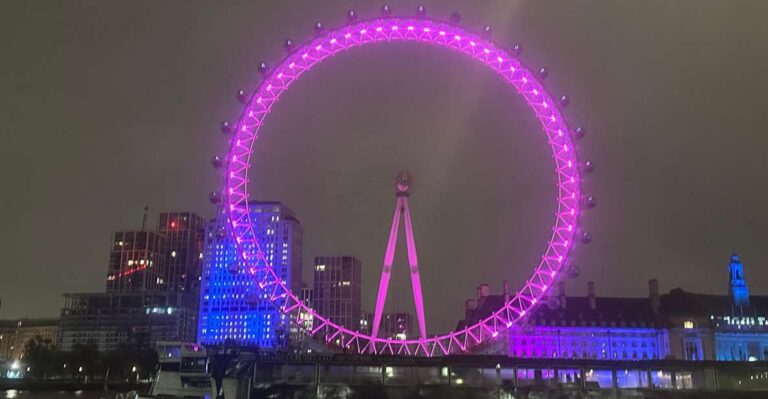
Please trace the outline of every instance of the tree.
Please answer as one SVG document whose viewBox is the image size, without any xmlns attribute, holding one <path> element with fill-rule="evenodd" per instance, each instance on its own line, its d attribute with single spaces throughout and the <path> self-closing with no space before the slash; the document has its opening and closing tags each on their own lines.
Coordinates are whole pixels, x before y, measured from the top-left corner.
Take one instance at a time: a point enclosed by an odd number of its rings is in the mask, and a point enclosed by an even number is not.
<svg viewBox="0 0 768 399">
<path fill-rule="evenodd" d="M 103 361 L 105 365 L 110 371 L 110 377 L 119 377 L 119 381 L 125 381 L 131 370 L 131 365 L 134 361 L 136 356 L 135 351 L 129 344 L 120 344 L 117 349 L 105 353 L 103 357 Z"/>
<path fill-rule="evenodd" d="M 86 378 L 93 375 L 97 375 L 99 362 L 100 358 L 98 349 L 95 345 L 75 344 L 73 346 L 71 355 L 73 371 L 79 373 L 76 375 Z M 82 372 L 80 371 L 80 367 L 82 367 Z"/>
<path fill-rule="evenodd" d="M 56 349 L 50 338 L 43 338 L 40 336 L 35 336 L 34 338 L 26 342 L 23 357 L 24 361 L 29 368 L 29 374 L 35 378 L 40 379 L 44 378 L 49 375 L 54 371 L 54 365 L 56 357 Z"/>
</svg>

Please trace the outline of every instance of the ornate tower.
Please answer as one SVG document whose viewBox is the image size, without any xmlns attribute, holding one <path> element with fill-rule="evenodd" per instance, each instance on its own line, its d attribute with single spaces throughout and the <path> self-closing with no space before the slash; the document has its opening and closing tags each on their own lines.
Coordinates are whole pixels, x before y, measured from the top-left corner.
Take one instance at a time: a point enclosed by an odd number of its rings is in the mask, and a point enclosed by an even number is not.
<svg viewBox="0 0 768 399">
<path fill-rule="evenodd" d="M 729 273 L 730 277 L 729 292 L 733 300 L 734 304 L 740 306 L 745 305 L 749 305 L 749 290 L 744 277 L 743 267 L 738 254 L 734 253 L 731 256 L 729 266 Z"/>
<path fill-rule="evenodd" d="M 401 172 L 396 179 L 396 206 L 392 225 L 384 260 L 373 323 L 372 336 L 377 337 L 385 304 L 391 270 L 399 228 L 401 215 L 404 220 L 408 257 L 414 300 L 419 327 L 420 338 L 426 338 L 426 332 L 422 293 L 418 265 L 418 260 L 412 227 L 408 202 L 409 190 L 412 183 L 412 176 L 406 172 Z"/>
</svg>

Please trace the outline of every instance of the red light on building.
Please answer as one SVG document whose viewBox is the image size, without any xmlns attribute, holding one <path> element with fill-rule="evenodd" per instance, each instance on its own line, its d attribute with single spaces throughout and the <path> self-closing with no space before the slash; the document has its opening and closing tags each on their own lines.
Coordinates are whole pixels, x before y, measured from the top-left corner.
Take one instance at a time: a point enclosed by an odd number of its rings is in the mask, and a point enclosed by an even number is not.
<svg viewBox="0 0 768 399">
<path fill-rule="evenodd" d="M 172 228 L 176 228 L 176 223 L 175 221 L 171 221 L 170 226 Z"/>
</svg>

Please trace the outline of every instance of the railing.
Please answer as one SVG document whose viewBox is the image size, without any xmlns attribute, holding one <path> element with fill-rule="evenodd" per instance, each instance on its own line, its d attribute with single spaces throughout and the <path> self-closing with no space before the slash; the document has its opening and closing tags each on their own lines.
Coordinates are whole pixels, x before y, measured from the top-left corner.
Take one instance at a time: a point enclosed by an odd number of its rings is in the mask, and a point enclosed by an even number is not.
<svg viewBox="0 0 768 399">
<path fill-rule="evenodd" d="M 492 356 L 457 356 L 438 358 L 380 357 L 361 355 L 261 355 L 253 360 L 251 386 L 375 386 L 388 387 L 405 386 L 467 388 L 497 388 L 501 390 L 538 389 L 555 389 L 588 391 L 599 390 L 665 390 L 690 391 L 768 391 L 768 362 L 731 362 L 656 360 L 630 362 L 614 361 L 555 359 L 516 359 Z"/>
</svg>

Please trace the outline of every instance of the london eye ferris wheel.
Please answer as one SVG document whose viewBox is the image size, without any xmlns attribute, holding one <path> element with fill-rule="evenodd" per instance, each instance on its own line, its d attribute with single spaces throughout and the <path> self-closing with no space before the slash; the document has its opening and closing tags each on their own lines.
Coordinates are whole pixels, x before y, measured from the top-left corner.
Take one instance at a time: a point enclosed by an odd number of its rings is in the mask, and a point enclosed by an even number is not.
<svg viewBox="0 0 768 399">
<path fill-rule="evenodd" d="M 576 141 L 585 135 L 584 128 L 571 128 L 563 112 L 569 101 L 567 96 L 553 97 L 542 83 L 549 71 L 545 68 L 531 70 L 520 61 L 520 45 L 502 47 L 491 40 L 491 29 L 488 25 L 478 34 L 461 27 L 459 15 L 454 13 L 447 22 L 428 18 L 421 5 L 414 16 L 393 16 L 388 6 L 384 6 L 380 17 L 360 20 L 355 11 L 348 11 L 346 25 L 327 30 L 319 21 L 315 26 L 315 37 L 302 45 L 289 40 L 285 42 L 286 56 L 271 69 L 263 62 L 257 67 L 263 79 L 252 95 L 240 90 L 238 97 L 244 106 L 237 123 L 223 123 L 221 129 L 229 138 L 229 149 L 225 157 L 214 157 L 213 165 L 225 172 L 224 190 L 211 193 L 211 200 L 225 207 L 228 217 L 228 229 L 243 265 L 242 272 L 251 274 L 254 283 L 289 319 L 297 320 L 300 314 L 311 314 L 316 322 L 308 333 L 332 346 L 361 353 L 433 356 L 467 352 L 498 336 L 505 329 L 523 323 L 536 307 L 547 301 L 547 293 L 560 276 L 577 273 L 567 265 L 569 254 L 575 244 L 592 240 L 589 233 L 580 229 L 581 211 L 595 206 L 595 199 L 582 193 L 582 174 L 592 171 L 593 163 L 580 161 Z M 555 163 L 557 190 L 556 214 L 551 236 L 538 264 L 533 266 L 530 276 L 502 307 L 473 325 L 445 334 L 401 340 L 367 334 L 336 323 L 309 307 L 283 281 L 270 264 L 257 238 L 248 208 L 248 172 L 260 131 L 272 108 L 293 83 L 319 63 L 337 54 L 359 47 L 384 42 L 410 42 L 437 47 L 474 60 L 497 74 L 503 82 L 518 93 L 539 121 L 541 132 L 545 134 Z"/>
</svg>

